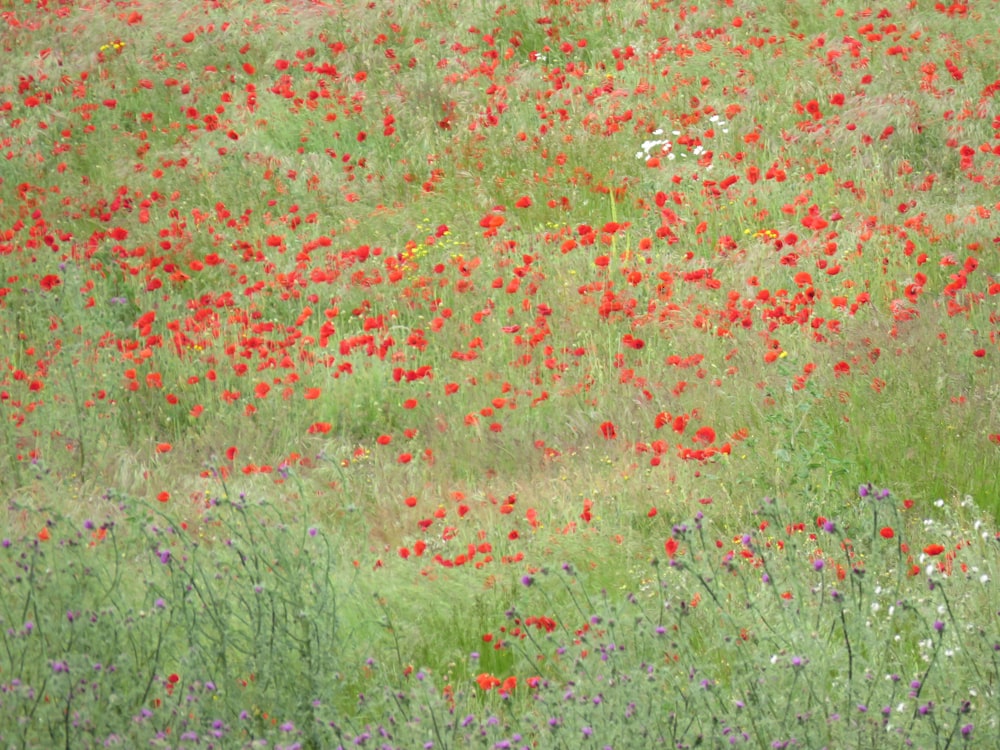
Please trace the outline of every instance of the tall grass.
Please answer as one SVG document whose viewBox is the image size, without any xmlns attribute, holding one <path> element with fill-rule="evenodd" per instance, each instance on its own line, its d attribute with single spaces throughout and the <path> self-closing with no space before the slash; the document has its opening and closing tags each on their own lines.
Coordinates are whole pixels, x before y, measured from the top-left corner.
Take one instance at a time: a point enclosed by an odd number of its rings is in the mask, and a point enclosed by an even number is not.
<svg viewBox="0 0 1000 750">
<path fill-rule="evenodd" d="M 533 1 L 512 7 L 479 3 L 34 4 L 4 9 L 0 82 L 0 300 L 3 530 L 0 674 L 0 738 L 6 746 L 554 747 L 746 746 L 783 747 L 985 746 L 997 730 L 996 515 L 998 507 L 997 140 L 991 6 L 888 3 L 886 7 Z"/>
</svg>

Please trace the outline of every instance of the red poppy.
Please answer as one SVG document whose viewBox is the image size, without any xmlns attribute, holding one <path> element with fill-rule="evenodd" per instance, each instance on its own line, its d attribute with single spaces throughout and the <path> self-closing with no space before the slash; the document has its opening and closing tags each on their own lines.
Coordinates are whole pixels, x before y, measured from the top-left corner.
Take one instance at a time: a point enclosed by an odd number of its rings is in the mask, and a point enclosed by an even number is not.
<svg viewBox="0 0 1000 750">
<path fill-rule="evenodd" d="M 617 433 L 615 425 L 611 421 L 606 421 L 599 426 L 600 432 L 605 440 L 611 440 L 617 438 Z"/>
<path fill-rule="evenodd" d="M 890 527 L 887 526 L 882 528 L 879 533 L 882 537 L 886 539 L 890 539 L 894 537 L 894 530 Z"/>
<path fill-rule="evenodd" d="M 716 436 L 714 429 L 708 426 L 704 426 L 698 429 L 693 439 L 697 443 L 711 444 L 715 440 Z"/>
<path fill-rule="evenodd" d="M 487 691 L 491 690 L 495 687 L 500 686 L 501 682 L 498 678 L 491 674 L 486 673 L 478 674 L 475 679 L 479 686 L 483 691 Z"/>
<path fill-rule="evenodd" d="M 930 556 L 935 556 L 939 555 L 943 553 L 945 549 L 943 545 L 937 544 L 930 544 L 925 546 L 923 550 L 924 553 Z"/>
</svg>

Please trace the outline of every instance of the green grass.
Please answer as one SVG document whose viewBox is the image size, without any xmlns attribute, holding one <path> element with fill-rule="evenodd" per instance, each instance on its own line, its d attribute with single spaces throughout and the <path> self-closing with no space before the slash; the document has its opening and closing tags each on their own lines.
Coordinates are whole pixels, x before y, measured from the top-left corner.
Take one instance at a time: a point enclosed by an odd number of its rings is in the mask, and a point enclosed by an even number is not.
<svg viewBox="0 0 1000 750">
<path fill-rule="evenodd" d="M 517 5 L 286 3 L 6 8 L 0 93 L 0 405 L 1 491 L 7 499 L 0 570 L 7 594 L 0 606 L 0 741 L 8 746 L 321 747 L 378 743 L 391 747 L 979 747 L 996 732 L 997 623 L 991 613 L 999 500 L 997 157 L 990 6 L 806 5 L 532 2 Z"/>
</svg>

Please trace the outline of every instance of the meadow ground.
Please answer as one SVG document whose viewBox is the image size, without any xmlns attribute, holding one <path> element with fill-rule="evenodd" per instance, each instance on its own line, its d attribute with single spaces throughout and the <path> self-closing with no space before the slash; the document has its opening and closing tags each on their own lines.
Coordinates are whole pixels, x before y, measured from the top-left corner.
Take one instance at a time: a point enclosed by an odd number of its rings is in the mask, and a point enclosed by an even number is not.
<svg viewBox="0 0 1000 750">
<path fill-rule="evenodd" d="M 326 748 L 989 747 L 1000 730 L 997 516 L 1000 502 L 1000 3 L 795 3 L 550 0 L 519 2 L 37 2 L 0 2 L 0 441 L 5 508 L 0 550 L 0 746 Z"/>
</svg>

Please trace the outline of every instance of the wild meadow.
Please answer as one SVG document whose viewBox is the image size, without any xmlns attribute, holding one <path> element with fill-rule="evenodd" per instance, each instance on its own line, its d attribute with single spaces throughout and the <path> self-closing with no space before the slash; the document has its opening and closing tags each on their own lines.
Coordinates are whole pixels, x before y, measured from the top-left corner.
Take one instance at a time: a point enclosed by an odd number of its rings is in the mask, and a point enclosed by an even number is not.
<svg viewBox="0 0 1000 750">
<path fill-rule="evenodd" d="M 9 0 L 0 4 L 0 586 L 0 745 L 4 748 L 886 748 L 989 748 L 1000 731 L 1000 104 L 1000 2 L 824 2 L 527 0 L 520 2 Z"/>
</svg>

